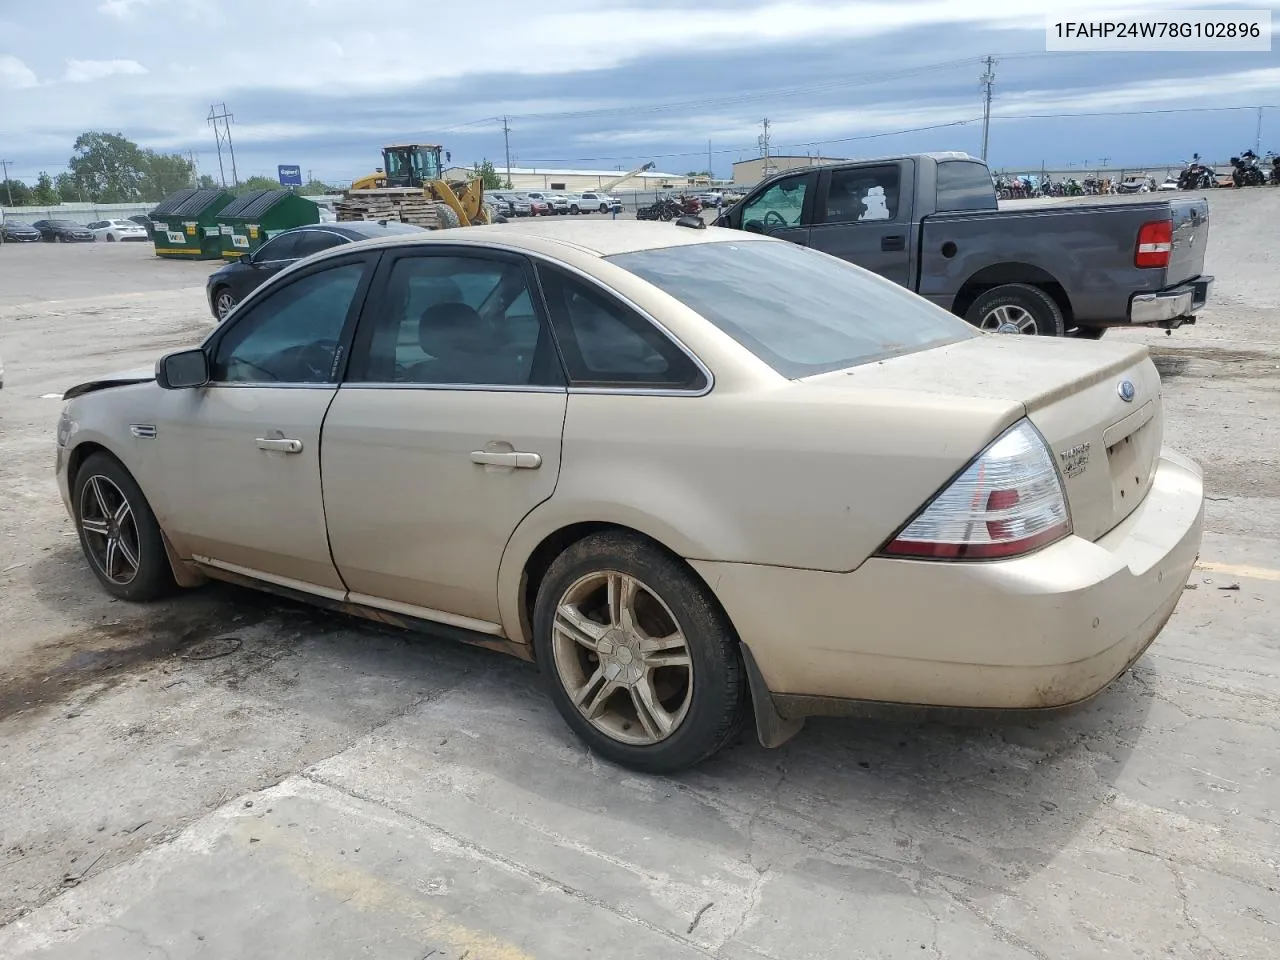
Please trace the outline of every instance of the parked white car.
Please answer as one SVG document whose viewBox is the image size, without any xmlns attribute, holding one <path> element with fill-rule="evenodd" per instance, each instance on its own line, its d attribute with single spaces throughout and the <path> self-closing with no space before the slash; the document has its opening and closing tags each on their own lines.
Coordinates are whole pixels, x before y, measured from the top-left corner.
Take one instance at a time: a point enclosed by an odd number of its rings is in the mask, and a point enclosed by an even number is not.
<svg viewBox="0 0 1280 960">
<path fill-rule="evenodd" d="M 539 192 L 530 192 L 526 195 L 533 199 L 541 201 L 549 205 L 552 214 L 558 214 L 567 215 L 569 212 L 569 203 L 565 196 L 560 194 Z"/>
<path fill-rule="evenodd" d="M 146 241 L 150 239 L 146 230 L 139 224 L 130 220 L 111 219 L 92 222 L 86 226 L 94 235 L 95 240 L 104 240 L 109 242 L 126 241 Z"/>
<path fill-rule="evenodd" d="M 603 192 L 583 192 L 581 196 L 581 209 L 588 212 L 596 209 L 601 213 L 607 213 L 615 209 L 621 212 L 622 206 L 620 199 Z"/>
</svg>

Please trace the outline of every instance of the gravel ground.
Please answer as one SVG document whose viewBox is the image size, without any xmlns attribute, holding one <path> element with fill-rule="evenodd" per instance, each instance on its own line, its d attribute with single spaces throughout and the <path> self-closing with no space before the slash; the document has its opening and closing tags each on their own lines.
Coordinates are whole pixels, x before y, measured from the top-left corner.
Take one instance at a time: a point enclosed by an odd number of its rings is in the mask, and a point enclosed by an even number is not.
<svg viewBox="0 0 1280 960">
<path fill-rule="evenodd" d="M 815 720 L 785 748 L 766 752 L 749 739 L 690 775 L 643 778 L 595 760 L 572 738 L 538 689 L 533 669 L 489 652 L 418 638 L 218 585 L 143 609 L 109 601 L 88 572 L 52 481 L 53 429 L 62 389 L 89 376 L 150 363 L 160 351 L 197 340 L 209 326 L 202 279 L 216 265 L 155 261 L 144 246 L 37 246 L 0 248 L 0 351 L 7 367 L 0 416 L 0 958 L 81 958 L 538 958 L 630 956 L 756 958 L 904 957 L 1259 957 L 1280 955 L 1280 842 L 1277 838 L 1280 615 L 1280 267 L 1274 245 L 1280 191 L 1213 194 L 1209 269 L 1219 278 L 1212 302 L 1194 329 L 1108 333 L 1150 343 L 1164 377 L 1168 441 L 1204 464 L 1210 499 L 1203 556 L 1172 621 L 1137 667 L 1081 712 L 1052 722 L 973 728 Z M 241 644 L 226 656 L 200 660 L 200 641 L 233 634 Z"/>
</svg>

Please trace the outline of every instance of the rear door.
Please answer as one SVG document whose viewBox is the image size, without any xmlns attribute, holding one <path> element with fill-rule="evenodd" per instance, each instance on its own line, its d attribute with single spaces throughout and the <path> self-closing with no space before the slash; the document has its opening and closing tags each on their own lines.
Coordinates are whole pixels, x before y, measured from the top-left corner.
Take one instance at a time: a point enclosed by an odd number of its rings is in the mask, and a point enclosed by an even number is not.
<svg viewBox="0 0 1280 960">
<path fill-rule="evenodd" d="M 523 256 L 472 247 L 410 249 L 385 255 L 353 346 L 351 368 L 324 422 L 322 458 L 325 509 L 333 558 L 355 602 L 490 633 L 498 632 L 497 575 L 503 549 L 524 516 L 553 493 L 558 479 L 567 395 L 564 374 L 542 308 L 531 266 Z"/>
<path fill-rule="evenodd" d="M 913 161 L 823 170 L 819 180 L 809 244 L 813 248 L 863 267 L 905 287 L 911 287 L 911 253 L 910 234 L 912 203 Z"/>
</svg>

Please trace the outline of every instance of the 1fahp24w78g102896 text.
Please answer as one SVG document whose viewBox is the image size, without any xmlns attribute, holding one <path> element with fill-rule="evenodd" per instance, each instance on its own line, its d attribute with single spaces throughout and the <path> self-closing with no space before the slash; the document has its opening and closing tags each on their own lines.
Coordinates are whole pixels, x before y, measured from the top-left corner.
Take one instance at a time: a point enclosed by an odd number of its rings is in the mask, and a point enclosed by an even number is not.
<svg viewBox="0 0 1280 960">
<path fill-rule="evenodd" d="M 1046 18 L 1046 51 L 1271 51 L 1271 11 L 1254 9 L 1249 10 L 1184 10 L 1165 13 L 1150 12 L 1139 15 L 1126 12 L 1111 13 L 1093 10 L 1074 14 L 1069 11 L 1048 14 Z"/>
</svg>

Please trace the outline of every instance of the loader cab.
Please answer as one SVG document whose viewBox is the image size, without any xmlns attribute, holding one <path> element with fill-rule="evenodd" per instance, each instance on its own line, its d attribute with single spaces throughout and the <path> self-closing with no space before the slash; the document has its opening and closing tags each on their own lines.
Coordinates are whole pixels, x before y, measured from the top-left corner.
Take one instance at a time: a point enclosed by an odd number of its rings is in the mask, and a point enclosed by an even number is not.
<svg viewBox="0 0 1280 960">
<path fill-rule="evenodd" d="M 441 179 L 443 171 L 441 156 L 442 148 L 438 145 L 421 145 L 412 144 L 383 147 L 383 153 L 386 182 L 388 187 L 421 187 L 427 183 Z"/>
</svg>

